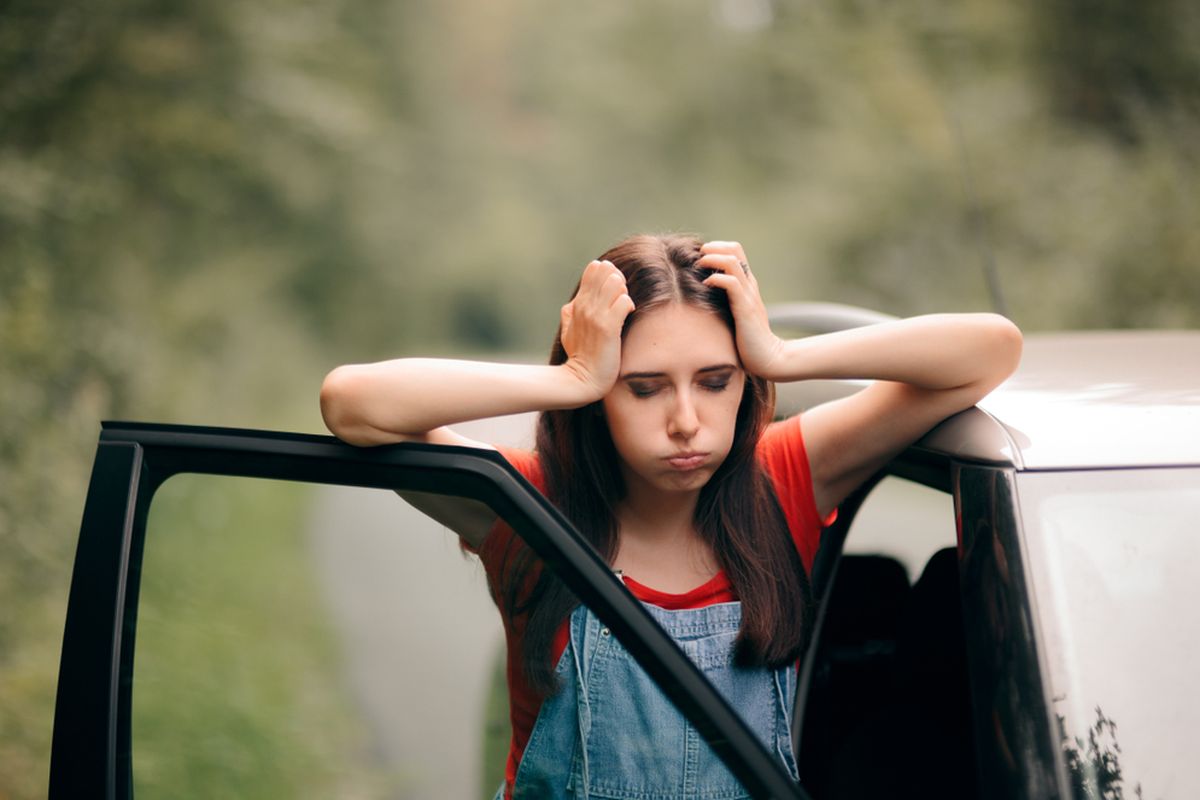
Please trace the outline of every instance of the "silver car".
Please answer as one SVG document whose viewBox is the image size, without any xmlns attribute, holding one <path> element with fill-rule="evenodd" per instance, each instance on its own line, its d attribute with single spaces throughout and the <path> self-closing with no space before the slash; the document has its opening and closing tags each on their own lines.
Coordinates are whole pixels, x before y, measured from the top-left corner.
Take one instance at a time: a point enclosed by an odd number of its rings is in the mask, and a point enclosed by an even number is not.
<svg viewBox="0 0 1200 800">
<path fill-rule="evenodd" d="M 1200 672 L 1200 541 L 1194 529 L 1200 521 L 1200 332 L 1097 332 L 1029 335 L 1018 372 L 976 407 L 947 420 L 904 453 L 843 507 L 818 556 L 813 575 L 822 599 L 821 631 L 805 665 L 809 692 L 798 719 L 802 778 L 815 797 L 1200 798 L 1200 777 L 1190 763 L 1200 725 L 1200 691 L 1192 682 Z M 774 310 L 775 322 L 825 330 L 874 319 L 852 310 L 806 306 Z M 855 388 L 832 383 L 783 386 L 781 404 L 788 414 Z"/>
</svg>

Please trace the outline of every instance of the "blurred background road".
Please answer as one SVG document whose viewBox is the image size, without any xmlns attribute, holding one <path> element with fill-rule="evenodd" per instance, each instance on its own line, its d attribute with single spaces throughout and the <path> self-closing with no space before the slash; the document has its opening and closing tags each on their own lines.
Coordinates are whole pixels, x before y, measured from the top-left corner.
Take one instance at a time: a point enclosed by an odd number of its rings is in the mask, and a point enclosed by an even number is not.
<svg viewBox="0 0 1200 800">
<path fill-rule="evenodd" d="M 320 583 L 328 598 L 353 694 L 367 722 L 373 754 L 379 765 L 397 777 L 396 798 L 470 798 L 478 793 L 486 695 L 494 663 L 503 646 L 503 631 L 477 559 L 461 554 L 457 537 L 391 493 L 321 486 L 314 501 L 311 538 Z M 519 415 L 455 426 L 465 434 L 482 441 L 532 447 L 533 415 Z"/>
</svg>

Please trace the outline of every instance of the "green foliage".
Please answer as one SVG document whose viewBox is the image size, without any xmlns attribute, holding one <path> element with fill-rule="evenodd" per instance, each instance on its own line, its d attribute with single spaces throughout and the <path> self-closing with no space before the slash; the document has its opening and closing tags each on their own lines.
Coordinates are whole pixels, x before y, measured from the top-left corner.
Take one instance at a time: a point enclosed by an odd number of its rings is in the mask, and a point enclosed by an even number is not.
<svg viewBox="0 0 1200 800">
<path fill-rule="evenodd" d="M 173 478 L 158 493 L 149 519 L 139 611 L 132 726 L 134 787 L 138 797 L 381 797 L 384 781 L 373 773 L 365 732 L 353 719 L 348 687 L 340 678 L 336 644 L 303 547 L 308 491 L 295 485 L 185 475 Z"/>
<path fill-rule="evenodd" d="M 1100 707 L 1095 707 L 1096 722 L 1086 729 L 1087 739 L 1067 734 L 1065 717 L 1058 715 L 1057 719 L 1060 731 L 1061 745 L 1072 786 L 1074 797 L 1090 800 L 1126 800 L 1125 779 L 1120 762 L 1121 750 L 1117 737 L 1117 723 L 1110 718 L 1105 717 Z M 1131 798 L 1143 800 L 1144 796 L 1140 781 L 1132 787 Z"/>
<path fill-rule="evenodd" d="M 55 665 L 74 539 L 99 418 L 115 417 L 318 430 L 315 388 L 328 365 L 415 352 L 547 350 L 559 312 L 586 261 L 629 232 L 683 229 L 746 243 L 769 301 L 811 298 L 856 302 L 900 314 L 990 307 L 984 266 L 993 268 L 1009 314 L 1027 330 L 1111 326 L 1195 326 L 1200 320 L 1200 189 L 1197 12 L 1184 0 L 1152 4 L 932 2 L 716 0 L 586 4 L 321 0 L 13 2 L 0 5 L 0 606 L 0 796 L 33 797 L 44 787 Z"/>
<path fill-rule="evenodd" d="M 1033 15 L 1037 58 L 1058 113 L 1066 120 L 1101 129 L 1121 142 L 1140 139 L 1143 109 L 1160 113 L 1178 108 L 1193 115 L 1200 111 L 1200 76 L 1196 71 L 1196 38 L 1200 33 L 1200 18 L 1193 3 L 1177 0 L 1129 4 L 1114 0 L 1053 0 L 1038 5 Z"/>
<path fill-rule="evenodd" d="M 138 618 L 137 675 L 133 693 L 133 779 L 137 796 L 174 799 L 187 786 L 199 796 L 244 796 L 258 798 L 323 798 L 361 794 L 371 783 L 364 732 L 353 723 L 347 688 L 340 679 L 334 638 L 305 553 L 306 489 L 281 483 L 240 481 L 188 475 L 176 477 L 158 492 L 148 526 Z"/>
<path fill-rule="evenodd" d="M 0 674 L 4 729 L 0 737 L 0 796 L 37 797 L 45 792 L 55 678 L 75 537 L 100 419 L 118 417 L 284 427 L 315 424 L 310 410 L 319 362 L 298 303 L 291 303 L 294 264 L 306 264 L 305 249 L 292 233 L 304 228 L 245 142 L 257 123 L 225 102 L 245 70 L 222 7 L 124 3 L 102 9 L 70 2 L 61 4 L 7 4 L 0 25 L 0 120 L 0 376 L 4 413 L 0 417 Z"/>
<path fill-rule="evenodd" d="M 504 781 L 511 737 L 511 724 L 506 672 L 506 651 L 502 648 L 496 655 L 491 668 L 484 714 L 484 727 L 479 742 L 481 767 L 479 796 L 485 800 L 495 797 L 496 788 Z"/>
</svg>

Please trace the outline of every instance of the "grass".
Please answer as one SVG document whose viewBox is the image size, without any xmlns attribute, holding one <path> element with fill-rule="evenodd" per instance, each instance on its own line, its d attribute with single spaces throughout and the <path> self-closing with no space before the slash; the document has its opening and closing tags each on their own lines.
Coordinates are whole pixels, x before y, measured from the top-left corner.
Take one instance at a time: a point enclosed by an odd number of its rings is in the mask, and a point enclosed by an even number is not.
<svg viewBox="0 0 1200 800">
<path fill-rule="evenodd" d="M 506 654 L 502 647 L 493 662 L 486 703 L 484 728 L 480 744 L 482 762 L 480 796 L 484 800 L 492 800 L 499 785 L 504 779 L 511 734 L 508 693 L 506 678 Z"/>
<path fill-rule="evenodd" d="M 336 643 L 309 563 L 306 537 L 307 487 L 283 483 L 185 475 L 165 483 L 152 507 L 147 536 L 137 637 L 133 719 L 133 764 L 136 795 L 143 798 L 170 797 L 375 797 L 385 793 L 391 781 L 370 763 L 365 732 L 356 718 L 340 673 Z"/>
</svg>

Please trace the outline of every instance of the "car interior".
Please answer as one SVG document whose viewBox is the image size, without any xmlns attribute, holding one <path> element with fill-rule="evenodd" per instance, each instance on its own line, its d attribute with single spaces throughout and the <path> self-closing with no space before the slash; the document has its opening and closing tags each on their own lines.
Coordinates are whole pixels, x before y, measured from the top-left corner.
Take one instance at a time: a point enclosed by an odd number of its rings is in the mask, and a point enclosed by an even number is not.
<svg viewBox="0 0 1200 800">
<path fill-rule="evenodd" d="M 883 797 L 976 798 L 970 703 L 959 592 L 958 560 L 954 545 L 936 548 L 910 583 L 908 567 L 896 555 L 856 546 L 855 502 L 842 509 L 841 533 L 850 528 L 843 549 L 836 529 L 819 552 L 813 578 L 821 579 L 821 567 L 832 562 L 827 591 L 823 593 L 817 637 L 807 665 L 808 690 L 798 714 L 803 715 L 798 747 L 802 784 L 817 799 L 852 800 Z"/>
</svg>

